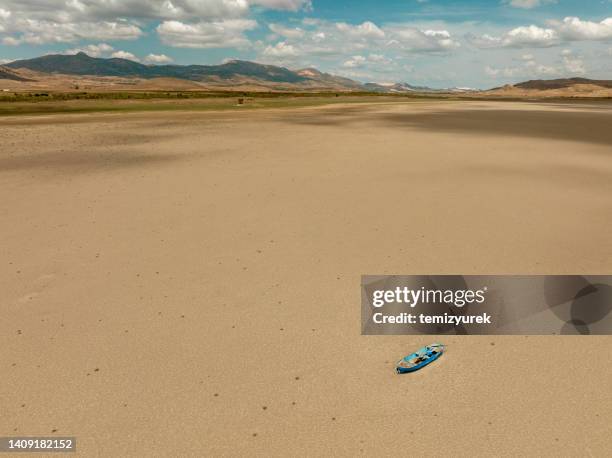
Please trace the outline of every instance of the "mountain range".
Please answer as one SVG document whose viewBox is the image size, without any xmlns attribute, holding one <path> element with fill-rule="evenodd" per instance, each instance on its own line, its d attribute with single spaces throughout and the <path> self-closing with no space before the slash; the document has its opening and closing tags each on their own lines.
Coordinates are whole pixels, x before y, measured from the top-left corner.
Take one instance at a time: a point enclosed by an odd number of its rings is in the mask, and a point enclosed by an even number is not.
<svg viewBox="0 0 612 458">
<path fill-rule="evenodd" d="M 119 58 L 96 58 L 80 52 L 73 55 L 48 55 L 31 59 L 14 61 L 4 65 L 10 69 L 25 69 L 37 73 L 85 76 L 133 78 L 149 79 L 168 78 L 220 85 L 260 84 L 272 88 L 278 85 L 280 89 L 287 85 L 303 89 L 361 90 L 361 83 L 345 78 L 321 72 L 313 68 L 309 68 L 295 71 L 282 67 L 239 60 L 232 60 L 219 65 L 146 65 L 130 60 Z"/>
<path fill-rule="evenodd" d="M 253 86 L 262 88 L 284 90 L 290 89 L 299 90 L 367 91 L 372 92 L 432 92 L 437 90 L 424 87 L 412 86 L 406 83 L 387 85 L 372 83 L 365 84 L 348 78 L 322 72 L 314 68 L 308 68 L 293 70 L 283 67 L 239 60 L 232 60 L 219 65 L 148 65 L 121 58 L 96 58 L 81 52 L 73 55 L 57 54 L 10 62 L 4 65 L 6 72 L 28 70 L 28 78 L 35 79 L 43 75 L 73 75 L 79 77 L 100 77 L 133 78 L 148 80 L 163 79 L 167 85 L 169 79 L 183 80 L 215 87 Z"/>
<path fill-rule="evenodd" d="M 363 83 L 344 77 L 322 72 L 314 68 L 292 70 L 284 67 L 239 60 L 231 60 L 219 65 L 148 65 L 122 58 L 98 58 L 80 52 L 72 55 L 62 54 L 47 55 L 30 59 L 13 61 L 0 67 L 0 80 L 8 80 L 14 89 L 41 89 L 64 90 L 84 89 L 95 90 L 241 90 L 290 91 L 359 91 L 391 94 L 400 93 L 470 93 L 495 96 L 516 96 L 533 95 L 538 91 L 543 96 L 586 96 L 609 97 L 612 87 L 612 81 L 577 78 L 549 80 L 533 80 L 484 91 L 462 88 L 435 89 L 403 83 Z"/>
</svg>

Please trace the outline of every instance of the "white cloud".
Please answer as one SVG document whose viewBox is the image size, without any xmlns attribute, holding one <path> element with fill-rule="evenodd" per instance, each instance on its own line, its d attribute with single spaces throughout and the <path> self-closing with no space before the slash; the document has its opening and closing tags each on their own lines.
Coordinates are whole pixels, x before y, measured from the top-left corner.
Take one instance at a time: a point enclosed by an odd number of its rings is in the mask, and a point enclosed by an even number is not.
<svg viewBox="0 0 612 458">
<path fill-rule="evenodd" d="M 248 18 L 253 8 L 294 11 L 310 8 L 310 0 L 0 0 L 0 35 L 3 44 L 16 45 L 24 43 L 36 45 L 84 40 L 128 40 L 138 38 L 144 34 L 141 28 L 147 21 L 156 20 L 161 22 L 161 30 L 167 43 L 193 47 L 221 47 L 221 43 L 214 43 L 220 35 L 229 38 L 228 47 L 236 45 L 245 46 L 245 40 L 232 32 L 248 22 L 231 21 L 252 21 Z M 178 24 L 186 25 L 182 32 L 196 39 L 173 37 L 168 37 L 179 29 Z M 215 35 L 206 39 L 201 35 Z"/>
<path fill-rule="evenodd" d="M 266 9 L 294 11 L 310 8 L 310 0 L 26 0 L 2 0 L 2 8 L 12 12 L 25 15 L 30 18 L 60 22 L 81 22 L 102 21 L 114 18 L 151 19 L 168 20 L 179 19 L 197 22 L 204 20 L 213 20 L 245 17 L 254 6 Z"/>
<path fill-rule="evenodd" d="M 364 65 L 366 61 L 366 57 L 359 55 L 355 55 L 350 58 L 343 63 L 343 67 L 348 68 L 355 68 L 360 67 Z"/>
<path fill-rule="evenodd" d="M 158 26 L 156 30 L 163 43 L 171 46 L 189 48 L 246 48 L 251 44 L 244 34 L 244 32 L 254 29 L 257 25 L 256 21 L 248 19 L 230 19 L 221 21 L 207 22 L 201 22 L 194 24 L 189 24 L 178 21 L 165 21 Z"/>
<path fill-rule="evenodd" d="M 164 54 L 150 54 L 145 57 L 144 61 L 147 63 L 156 64 L 164 64 L 173 62 L 172 58 Z"/>
<path fill-rule="evenodd" d="M 138 38 L 144 34 L 139 27 L 133 24 L 121 21 L 110 21 L 91 23 L 60 23 L 30 19 L 20 19 L 15 22 L 11 21 L 10 28 L 5 26 L 6 31 L 15 33 L 4 38 L 2 43 L 10 45 L 18 45 L 23 43 L 38 45 L 49 43 L 74 42 L 81 39 L 86 40 L 96 39 L 107 40 L 132 40 Z"/>
<path fill-rule="evenodd" d="M 584 21 L 576 17 L 567 17 L 562 21 L 549 21 L 549 27 L 545 28 L 534 25 L 517 27 L 500 36 L 494 36 L 489 34 L 475 35 L 470 33 L 466 35 L 466 39 L 472 44 L 480 48 L 498 48 L 502 47 L 517 48 L 530 48 L 555 46 L 563 42 L 580 41 L 602 41 L 612 39 L 612 18 L 605 19 L 600 22 Z"/>
<path fill-rule="evenodd" d="M 387 64 L 391 63 L 391 59 L 390 59 L 383 55 L 379 54 L 371 54 L 367 57 L 370 62 L 382 64 Z"/>
<path fill-rule="evenodd" d="M 575 75 L 583 75 L 587 73 L 584 61 L 579 57 L 573 57 L 569 55 L 565 55 L 562 60 L 563 60 L 563 65 L 565 70 L 569 73 Z"/>
<path fill-rule="evenodd" d="M 291 38 L 300 38 L 304 35 L 304 31 L 299 28 L 294 28 L 286 27 L 280 24 L 271 23 L 268 26 L 271 31 L 275 33 L 284 37 Z"/>
<path fill-rule="evenodd" d="M 575 55 L 570 49 L 565 49 L 560 52 L 561 59 L 551 63 L 538 63 L 533 55 L 525 55 L 521 57 L 522 64 L 512 67 L 503 67 L 499 68 L 491 66 L 485 66 L 485 74 L 491 78 L 546 78 L 563 76 L 567 77 L 586 74 L 587 70 L 586 65 L 581 56 Z"/>
<path fill-rule="evenodd" d="M 485 72 L 487 76 L 492 77 L 496 77 L 500 74 L 500 70 L 487 65 L 485 68 Z"/>
<path fill-rule="evenodd" d="M 540 28 L 534 25 L 516 28 L 509 31 L 504 38 L 504 45 L 511 47 L 544 47 L 551 46 L 557 43 L 558 37 L 555 31 L 551 29 Z"/>
<path fill-rule="evenodd" d="M 329 72 L 362 79 L 368 79 L 374 75 L 383 74 L 385 79 L 389 79 L 391 74 L 397 73 L 398 78 L 403 78 L 406 71 L 404 67 L 408 63 L 402 60 L 407 59 L 414 55 L 438 54 L 443 53 L 447 55 L 456 50 L 461 45 L 445 27 L 434 27 L 432 22 L 428 27 L 418 28 L 413 24 L 395 23 L 384 26 L 368 21 L 352 24 L 345 22 L 334 22 L 309 17 L 302 20 L 299 27 L 278 27 L 276 23 L 270 26 L 270 30 L 275 33 L 267 36 L 266 43 L 253 43 L 257 53 L 256 60 L 273 63 L 280 63 L 292 67 L 302 67 L 315 66 Z"/>
<path fill-rule="evenodd" d="M 112 46 L 106 43 L 100 43 L 98 44 L 91 44 L 84 47 L 75 48 L 64 51 L 64 54 L 76 54 L 80 52 L 83 52 L 93 57 L 101 57 L 107 55 L 115 49 Z"/>
<path fill-rule="evenodd" d="M 361 24 L 357 25 L 352 25 L 342 22 L 340 23 L 336 23 L 336 28 L 344 34 L 349 37 L 358 38 L 385 38 L 385 33 L 378 26 L 373 23 L 369 21 L 366 21 Z"/>
<path fill-rule="evenodd" d="M 562 38 L 568 41 L 593 40 L 594 41 L 612 39 L 612 17 L 604 19 L 600 22 L 584 21 L 576 17 L 566 17 L 561 23 L 553 22 Z"/>
<path fill-rule="evenodd" d="M 398 24 L 382 27 L 370 21 L 365 21 L 359 24 L 338 23 L 319 20 L 308 19 L 303 21 L 305 28 L 285 30 L 274 26 L 270 29 L 285 37 L 285 42 L 292 45 L 300 55 L 323 55 L 336 56 L 346 62 L 353 56 L 365 53 L 372 55 L 377 54 L 384 55 L 388 49 L 407 54 L 412 53 L 431 53 L 447 52 L 457 48 L 461 45 L 451 35 L 449 31 L 442 29 L 420 29 L 412 25 Z"/>
<path fill-rule="evenodd" d="M 528 9 L 532 9 L 541 6 L 545 4 L 556 3 L 556 0 L 507 0 L 503 2 L 515 8 Z"/>
<path fill-rule="evenodd" d="M 501 36 L 494 36 L 487 34 L 476 36 L 472 34 L 467 34 L 466 39 L 475 46 L 481 48 L 499 48 L 503 47 L 516 48 L 550 47 L 559 43 L 559 37 L 555 30 L 542 28 L 534 25 L 524 26 L 513 29 Z"/>
<path fill-rule="evenodd" d="M 287 58 L 294 57 L 298 56 L 298 52 L 294 46 L 283 41 L 277 43 L 273 46 L 268 46 L 263 50 L 263 55 L 267 57 L 278 58 Z"/>
<path fill-rule="evenodd" d="M 459 42 L 455 41 L 447 30 L 423 30 L 413 27 L 404 27 L 400 26 L 391 29 L 394 38 L 387 43 L 391 46 L 397 45 L 402 49 L 420 52 L 435 52 L 448 51 L 460 47 Z"/>
<path fill-rule="evenodd" d="M 250 3 L 254 5 L 257 5 L 272 9 L 278 10 L 297 11 L 301 9 L 309 10 L 312 8 L 310 0 L 251 0 Z"/>
<path fill-rule="evenodd" d="M 383 55 L 379 54 L 371 54 L 366 57 L 361 55 L 355 55 L 345 61 L 342 65 L 345 68 L 359 68 L 363 67 L 368 66 L 388 65 L 392 63 L 392 60 Z"/>
<path fill-rule="evenodd" d="M 125 59 L 137 62 L 141 61 L 135 56 L 135 55 L 129 52 L 121 50 L 114 52 L 111 55 L 112 58 L 118 58 Z"/>
<path fill-rule="evenodd" d="M 486 66 L 484 70 L 486 75 L 491 78 L 498 79 L 516 79 L 520 78 L 524 79 L 529 78 L 548 78 L 560 75 L 560 70 L 552 66 L 543 64 L 539 64 L 534 61 L 527 61 L 523 66 L 505 67 L 499 68 L 491 66 Z"/>
<path fill-rule="evenodd" d="M 539 76 L 554 76 L 559 74 L 559 70 L 554 67 L 540 64 L 540 65 L 535 66 L 535 70 L 534 68 L 535 73 Z"/>
</svg>

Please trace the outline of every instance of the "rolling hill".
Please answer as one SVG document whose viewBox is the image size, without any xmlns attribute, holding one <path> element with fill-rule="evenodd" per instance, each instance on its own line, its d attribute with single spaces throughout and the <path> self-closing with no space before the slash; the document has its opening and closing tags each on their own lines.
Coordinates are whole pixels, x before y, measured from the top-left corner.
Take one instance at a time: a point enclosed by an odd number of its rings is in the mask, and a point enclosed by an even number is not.
<svg viewBox="0 0 612 458">
<path fill-rule="evenodd" d="M 6 66 L 0 66 L 0 79 L 3 79 L 17 81 L 30 81 L 30 79 L 25 77 L 21 75 L 17 72 Z"/>
<path fill-rule="evenodd" d="M 612 80 L 593 80 L 585 78 L 570 78 L 566 79 L 540 80 L 532 80 L 516 84 L 513 86 L 518 88 L 525 89 L 545 90 L 569 88 L 573 86 L 581 84 L 584 85 L 592 85 L 607 88 L 612 88 Z"/>
<path fill-rule="evenodd" d="M 482 92 L 482 96 L 529 98 L 612 98 L 612 80 L 595 80 L 584 78 L 567 78 L 565 79 L 541 80 L 532 80 L 512 85 L 507 85 Z"/>
<path fill-rule="evenodd" d="M 96 58 L 81 52 L 74 55 L 48 55 L 31 59 L 11 62 L 6 66 L 15 69 L 26 69 L 37 72 L 53 74 L 143 78 L 147 79 L 156 78 L 174 78 L 201 82 L 225 80 L 241 80 L 248 79 L 270 83 L 304 84 L 313 83 L 333 83 L 337 85 L 345 84 L 351 87 L 360 87 L 360 83 L 345 79 L 335 79 L 330 75 L 317 72 L 303 74 L 281 67 L 270 65 L 265 65 L 247 61 L 234 60 L 218 65 L 146 65 L 126 59 L 116 58 Z"/>
<path fill-rule="evenodd" d="M 113 91 L 138 90 L 195 90 L 306 91 L 361 91 L 385 94 L 407 94 L 412 93 L 435 94 L 461 94 L 465 96 L 492 97 L 610 97 L 612 93 L 612 81 L 575 78 L 548 80 L 533 80 L 483 91 L 461 88 L 437 89 L 405 83 L 363 83 L 344 77 L 322 72 L 315 68 L 293 70 L 283 67 L 240 60 L 232 60 L 219 65 L 148 65 L 121 58 L 96 58 L 81 52 L 73 55 L 57 54 L 10 62 L 0 67 L 0 78 L 3 82 L 3 90 L 57 90 L 61 91 L 84 90 Z"/>
</svg>

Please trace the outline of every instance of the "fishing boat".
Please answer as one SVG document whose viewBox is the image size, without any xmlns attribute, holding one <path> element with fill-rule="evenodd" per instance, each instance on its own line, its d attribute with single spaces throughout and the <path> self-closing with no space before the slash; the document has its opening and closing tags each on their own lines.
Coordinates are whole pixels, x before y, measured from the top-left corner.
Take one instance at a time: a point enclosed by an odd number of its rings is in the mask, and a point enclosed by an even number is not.
<svg viewBox="0 0 612 458">
<path fill-rule="evenodd" d="M 420 349 L 414 353 L 403 358 L 396 365 L 396 372 L 399 374 L 416 371 L 436 360 L 442 355 L 445 349 L 445 345 L 438 343 L 434 343 Z"/>
</svg>

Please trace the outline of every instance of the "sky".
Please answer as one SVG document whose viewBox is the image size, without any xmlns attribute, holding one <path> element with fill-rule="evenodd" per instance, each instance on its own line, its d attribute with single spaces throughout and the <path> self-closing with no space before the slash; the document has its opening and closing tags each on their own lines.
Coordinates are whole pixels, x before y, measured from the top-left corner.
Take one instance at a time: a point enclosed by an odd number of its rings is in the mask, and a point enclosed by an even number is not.
<svg viewBox="0 0 612 458">
<path fill-rule="evenodd" d="M 577 76 L 612 80 L 612 0 L 240 0 L 0 0 L 0 63 L 47 54 L 84 52 L 95 57 L 121 57 L 153 65 L 169 63 L 184 64 L 218 64 L 231 59 L 241 59 L 284 66 L 293 69 L 312 67 L 365 82 L 402 82 L 433 87 L 460 87 L 487 88 L 532 79 L 546 79 Z"/>
</svg>

